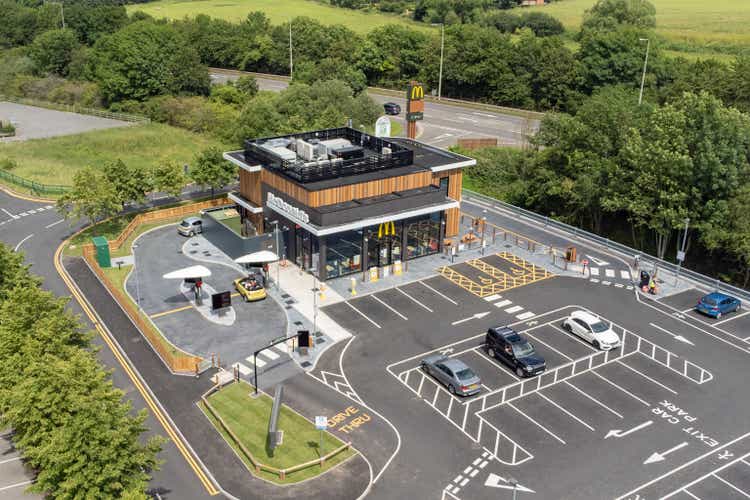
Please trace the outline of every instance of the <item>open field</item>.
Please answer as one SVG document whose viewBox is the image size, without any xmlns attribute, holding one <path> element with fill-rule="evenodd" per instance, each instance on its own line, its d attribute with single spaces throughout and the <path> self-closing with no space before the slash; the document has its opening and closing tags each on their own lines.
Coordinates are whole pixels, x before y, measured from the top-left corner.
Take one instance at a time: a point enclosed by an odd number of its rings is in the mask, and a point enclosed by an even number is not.
<svg viewBox="0 0 750 500">
<path fill-rule="evenodd" d="M 88 165 L 102 167 L 105 162 L 120 159 L 130 165 L 152 167 L 161 161 L 175 161 L 181 164 L 190 163 L 198 152 L 210 146 L 230 148 L 203 135 L 196 134 L 177 128 L 161 124 L 152 123 L 147 125 L 124 127 L 46 139 L 38 139 L 0 145 L 0 158 L 9 158 L 17 163 L 17 167 L 12 170 L 13 174 L 42 183 L 50 184 L 71 185 L 74 173 Z"/>
<path fill-rule="evenodd" d="M 304 16 L 314 18 L 324 24 L 342 24 L 359 33 L 364 34 L 379 26 L 387 24 L 399 24 L 426 31 L 434 29 L 426 25 L 415 23 L 397 16 L 378 13 L 369 13 L 343 8 L 339 8 L 309 0 L 196 0 L 192 1 L 176 0 L 163 0 L 144 4 L 134 4 L 127 7 L 129 13 L 136 11 L 142 11 L 157 18 L 181 19 L 199 14 L 205 14 L 237 23 L 246 17 L 248 13 L 255 11 L 263 11 L 274 25 L 288 22 L 291 17 Z"/>
<path fill-rule="evenodd" d="M 651 0 L 656 8 L 657 32 L 676 45 L 684 44 L 690 46 L 690 52 L 712 52 L 723 46 L 747 46 L 750 51 L 750 9 L 746 0 L 717 0 L 711 3 L 699 0 Z M 560 19 L 567 28 L 575 30 L 579 27 L 585 11 L 594 4 L 596 0 L 563 0 L 543 6 L 530 8 L 538 9 Z"/>
</svg>

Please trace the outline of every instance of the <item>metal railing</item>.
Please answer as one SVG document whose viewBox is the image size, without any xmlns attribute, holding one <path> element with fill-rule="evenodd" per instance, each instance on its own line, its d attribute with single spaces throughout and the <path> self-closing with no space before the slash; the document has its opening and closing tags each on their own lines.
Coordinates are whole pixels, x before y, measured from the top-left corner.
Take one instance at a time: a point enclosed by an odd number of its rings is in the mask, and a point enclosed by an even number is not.
<svg viewBox="0 0 750 500">
<path fill-rule="evenodd" d="M 148 117 L 132 114 L 113 112 L 107 110 L 91 108 L 75 105 L 71 105 L 11 96 L 7 96 L 0 94 L 0 101 L 5 101 L 20 104 L 68 112 L 83 114 L 117 120 L 135 123 L 148 123 L 151 121 Z"/>
<path fill-rule="evenodd" d="M 49 185 L 30 180 L 16 175 L 4 170 L 0 170 L 0 179 L 9 183 L 29 190 L 36 195 L 62 195 L 71 189 L 71 186 L 59 185 Z"/>
<path fill-rule="evenodd" d="M 637 250 L 623 244 L 553 219 L 464 188 L 465 195 L 472 197 L 497 208 L 510 212 L 515 215 L 542 224 L 546 227 L 551 227 L 569 234 L 576 238 L 587 240 L 610 250 L 618 252 L 628 259 L 638 258 L 642 267 L 646 267 L 650 264 L 654 269 L 676 274 L 679 267 L 675 264 Z M 721 281 L 717 278 L 710 277 L 683 267 L 679 271 L 682 278 L 691 280 L 707 288 L 728 293 L 746 300 L 750 300 L 750 291 Z"/>
</svg>

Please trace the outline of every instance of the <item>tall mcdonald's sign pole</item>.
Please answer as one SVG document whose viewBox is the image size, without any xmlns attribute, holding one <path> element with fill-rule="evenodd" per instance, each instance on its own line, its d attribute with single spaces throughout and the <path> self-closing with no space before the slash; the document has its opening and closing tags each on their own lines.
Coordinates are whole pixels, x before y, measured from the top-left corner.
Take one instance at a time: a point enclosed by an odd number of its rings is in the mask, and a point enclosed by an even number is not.
<svg viewBox="0 0 750 500">
<path fill-rule="evenodd" d="M 407 94 L 406 98 L 407 102 L 406 118 L 407 122 L 407 137 L 411 139 L 416 139 L 416 121 L 423 120 L 424 106 L 424 88 L 422 84 L 415 81 L 411 81 L 407 89 Z"/>
</svg>

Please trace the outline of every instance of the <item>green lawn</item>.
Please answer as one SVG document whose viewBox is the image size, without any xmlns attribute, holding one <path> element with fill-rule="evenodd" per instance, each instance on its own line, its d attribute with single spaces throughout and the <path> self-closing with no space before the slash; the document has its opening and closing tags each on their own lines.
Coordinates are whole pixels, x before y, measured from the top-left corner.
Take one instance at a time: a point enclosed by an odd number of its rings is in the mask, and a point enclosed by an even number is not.
<svg viewBox="0 0 750 500">
<path fill-rule="evenodd" d="M 231 150 L 230 145 L 224 145 L 204 135 L 195 134 L 185 130 L 161 124 L 152 123 L 145 125 L 129 126 L 45 139 L 40 139 L 0 144 L 0 158 L 11 158 L 19 165 L 10 172 L 16 175 L 42 183 L 68 185 L 72 184 L 73 174 L 87 165 L 102 167 L 105 162 L 120 159 L 127 164 L 151 167 L 163 160 L 175 161 L 180 164 L 192 162 L 195 154 L 212 145 Z"/>
<path fill-rule="evenodd" d="M 379 13 L 370 13 L 349 9 L 335 7 L 311 0 L 162 0 L 143 4 L 132 4 L 127 7 L 128 12 L 143 11 L 157 18 L 181 19 L 185 17 L 192 17 L 198 14 L 204 14 L 234 22 L 242 21 L 251 11 L 263 11 L 274 25 L 288 22 L 291 17 L 304 16 L 313 18 L 326 25 L 342 24 L 359 33 L 364 34 L 376 27 L 391 23 L 405 25 L 424 31 L 434 29 L 429 26 L 417 23 L 401 17 Z"/>
<path fill-rule="evenodd" d="M 272 403 L 272 399 L 263 393 L 257 398 L 249 397 L 253 387 L 245 383 L 229 384 L 209 397 L 209 403 L 257 460 L 267 465 L 278 468 L 286 468 L 320 458 L 318 447 L 320 433 L 315 428 L 314 424 L 287 407 L 282 405 L 277 428 L 284 431 L 283 444 L 270 453 L 267 447 L 267 432 Z M 341 452 L 326 462 L 323 467 L 313 466 L 288 475 L 284 481 L 280 481 L 276 475 L 264 472 L 261 476 L 272 481 L 283 484 L 298 482 L 315 476 L 346 460 L 354 454 L 354 450 L 350 449 Z M 323 432 L 323 455 L 341 446 L 342 442 L 330 433 Z M 233 440 L 225 433 L 209 412 L 203 409 L 220 432 L 231 444 Z M 239 448 L 232 444 L 235 449 L 252 470 L 249 461 L 245 459 Z"/>
<path fill-rule="evenodd" d="M 657 32 L 675 44 L 686 44 L 699 47 L 688 51 L 710 53 L 715 45 L 747 46 L 750 51 L 750 3 L 746 0 L 716 0 L 708 2 L 704 0 L 651 0 L 656 9 Z M 568 28 L 578 30 L 585 10 L 591 7 L 597 0 L 561 0 L 542 6 L 528 8 L 539 10 L 559 19 Z"/>
</svg>

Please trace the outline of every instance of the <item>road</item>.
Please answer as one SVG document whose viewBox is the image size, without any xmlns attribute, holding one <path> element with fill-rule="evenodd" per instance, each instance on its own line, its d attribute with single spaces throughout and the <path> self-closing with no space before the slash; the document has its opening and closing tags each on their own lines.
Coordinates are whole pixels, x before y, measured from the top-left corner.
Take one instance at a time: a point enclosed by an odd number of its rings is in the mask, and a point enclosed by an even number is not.
<svg viewBox="0 0 750 500">
<path fill-rule="evenodd" d="M 521 145 L 526 142 L 526 135 L 538 129 L 539 121 L 512 115 L 482 110 L 451 104 L 441 104 L 430 102 L 425 102 L 424 120 L 419 123 L 419 140 L 429 144 L 445 148 L 456 144 L 458 138 L 498 138 L 498 144 Z M 281 91 L 288 86 L 288 81 L 260 77 L 256 77 L 260 90 Z M 406 99 L 370 92 L 370 96 L 378 103 L 393 102 L 400 104 L 404 111 Z M 239 73 L 227 73 L 212 71 L 211 78 L 214 83 L 222 83 L 238 77 Z M 405 111 L 396 117 L 405 127 L 404 118 Z"/>
</svg>

